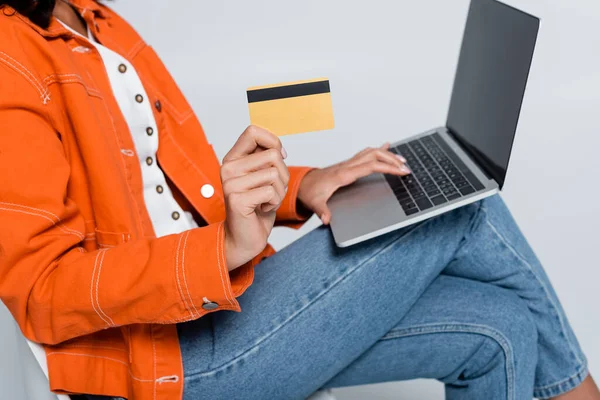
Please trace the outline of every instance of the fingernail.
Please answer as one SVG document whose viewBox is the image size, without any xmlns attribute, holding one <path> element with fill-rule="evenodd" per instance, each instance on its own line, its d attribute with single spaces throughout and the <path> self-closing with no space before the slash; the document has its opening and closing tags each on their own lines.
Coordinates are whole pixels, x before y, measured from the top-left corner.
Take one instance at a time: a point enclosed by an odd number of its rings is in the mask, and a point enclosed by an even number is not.
<svg viewBox="0 0 600 400">
<path fill-rule="evenodd" d="M 397 158 L 401 161 L 405 163 L 408 161 L 404 158 L 404 157 L 400 155 L 396 155 Z"/>
<path fill-rule="evenodd" d="M 407 173 L 411 173 L 411 171 L 408 167 L 403 165 L 404 166 L 400 167 L 400 170 L 403 172 Z"/>
<path fill-rule="evenodd" d="M 283 146 L 281 149 L 281 154 L 283 159 L 286 159 L 288 156 L 287 152 Z"/>
</svg>

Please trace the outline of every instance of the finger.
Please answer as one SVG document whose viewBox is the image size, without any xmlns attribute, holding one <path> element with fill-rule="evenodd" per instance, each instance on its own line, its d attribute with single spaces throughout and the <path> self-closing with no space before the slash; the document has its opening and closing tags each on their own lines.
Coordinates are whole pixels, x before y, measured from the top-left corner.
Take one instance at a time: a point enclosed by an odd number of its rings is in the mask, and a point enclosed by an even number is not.
<svg viewBox="0 0 600 400">
<path fill-rule="evenodd" d="M 280 178 L 286 187 L 289 182 L 289 171 L 279 151 L 275 149 L 270 149 L 265 151 L 259 152 L 225 163 L 221 168 L 221 178 L 223 182 L 233 178 L 245 175 L 252 172 L 267 168 L 274 167 L 279 171 Z"/>
<path fill-rule="evenodd" d="M 281 202 L 281 200 L 273 186 L 269 185 L 257 188 L 241 193 L 233 193 L 228 196 L 229 207 L 230 207 L 237 212 L 245 216 L 248 216 L 256 211 L 261 206 L 267 204 L 273 205 L 275 206 Z"/>
<path fill-rule="evenodd" d="M 325 225 L 329 225 L 331 221 L 331 213 L 328 207 L 327 208 L 321 215 L 320 218 L 323 224 Z"/>
<path fill-rule="evenodd" d="M 369 175 L 373 173 L 379 173 L 396 175 L 401 176 L 409 175 L 411 173 L 388 164 L 377 160 L 373 160 L 342 170 L 340 174 L 342 181 L 342 185 L 348 185 L 354 182 L 358 179 Z"/>
<path fill-rule="evenodd" d="M 355 159 L 348 163 L 349 166 L 355 166 L 370 161 L 375 160 L 387 163 L 395 166 L 399 168 L 405 167 L 403 161 L 397 156 L 389 151 L 382 148 L 374 149 L 371 151 L 362 155 L 360 158 Z"/>
<path fill-rule="evenodd" d="M 371 147 L 367 147 L 359 152 L 353 156 L 350 160 L 357 158 L 365 154 L 366 153 L 370 152 L 374 150 L 375 149 Z"/>
<path fill-rule="evenodd" d="M 371 147 L 367 147 L 354 155 L 350 160 L 352 160 L 360 157 L 366 153 L 370 152 L 377 149 L 375 149 Z M 385 150 L 389 149 L 390 144 L 388 143 L 390 142 L 386 142 L 379 148 Z"/>
<path fill-rule="evenodd" d="M 384 149 L 391 153 L 402 162 L 406 164 L 407 162 L 406 158 L 401 155 L 391 151 L 391 149 L 390 151 L 391 145 L 388 144 L 387 148 Z M 383 149 L 383 146 L 382 147 Z"/>
<path fill-rule="evenodd" d="M 283 148 L 280 139 L 270 132 L 262 128 L 250 125 L 238 139 L 232 148 L 223 159 L 223 163 L 241 158 L 252 153 L 258 149 L 275 149 L 281 153 L 282 158 L 286 158 L 287 154 Z"/>
<path fill-rule="evenodd" d="M 325 202 L 321 203 L 319 203 L 315 205 L 314 206 L 314 210 L 313 208 L 314 213 L 318 215 L 324 225 L 328 225 L 331 221 L 331 212 L 329 208 Z"/>
<path fill-rule="evenodd" d="M 386 150 L 393 154 L 396 157 L 402 162 L 406 164 L 407 162 L 407 160 L 401 155 L 395 153 L 390 150 L 391 146 L 392 145 L 388 142 L 381 146 L 381 149 Z"/>
<path fill-rule="evenodd" d="M 285 186 L 281 180 L 278 170 L 275 166 L 250 173 L 246 175 L 234 178 L 223 182 L 223 190 L 226 195 L 230 193 L 239 193 L 249 191 L 249 190 L 264 186 L 271 185 L 276 189 L 277 193 L 281 198 L 285 198 Z"/>
</svg>

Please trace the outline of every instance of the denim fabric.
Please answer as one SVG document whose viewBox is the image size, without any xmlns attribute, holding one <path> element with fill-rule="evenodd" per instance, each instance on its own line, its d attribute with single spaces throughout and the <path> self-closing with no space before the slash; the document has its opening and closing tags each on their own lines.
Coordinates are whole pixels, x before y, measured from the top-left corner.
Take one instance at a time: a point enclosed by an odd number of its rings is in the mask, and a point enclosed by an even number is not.
<svg viewBox="0 0 600 400">
<path fill-rule="evenodd" d="M 336 248 L 328 228 L 317 229 L 261 263 L 256 269 L 255 282 L 240 299 L 242 313 L 220 312 L 178 326 L 185 372 L 184 399 L 303 399 L 318 389 L 426 377 L 445 382 L 448 399 L 531 399 L 533 395 L 544 398 L 558 395 L 575 387 L 587 376 L 586 362 L 547 276 L 500 198 L 496 196 L 347 249 Z"/>
</svg>

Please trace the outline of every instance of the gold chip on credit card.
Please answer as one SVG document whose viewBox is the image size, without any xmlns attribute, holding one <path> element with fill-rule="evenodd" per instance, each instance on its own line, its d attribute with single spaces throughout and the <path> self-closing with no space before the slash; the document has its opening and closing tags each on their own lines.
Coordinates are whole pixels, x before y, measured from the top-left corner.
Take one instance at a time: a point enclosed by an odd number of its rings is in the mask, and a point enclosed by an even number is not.
<svg viewBox="0 0 600 400">
<path fill-rule="evenodd" d="M 249 88 L 247 93 L 251 123 L 264 128 L 279 136 L 324 130 L 335 128 L 329 80 L 325 78 L 285 83 Z"/>
</svg>

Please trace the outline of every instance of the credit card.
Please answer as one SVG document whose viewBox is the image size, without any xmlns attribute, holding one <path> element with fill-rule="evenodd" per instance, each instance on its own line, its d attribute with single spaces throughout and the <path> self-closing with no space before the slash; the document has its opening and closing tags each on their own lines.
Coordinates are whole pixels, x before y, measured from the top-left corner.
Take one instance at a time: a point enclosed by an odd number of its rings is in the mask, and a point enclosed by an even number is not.
<svg viewBox="0 0 600 400">
<path fill-rule="evenodd" d="M 248 103 L 251 123 L 264 128 L 279 136 L 333 129 L 334 121 L 330 84 L 328 78 L 320 78 L 311 80 L 283 83 L 265 86 L 247 88 Z"/>
</svg>

